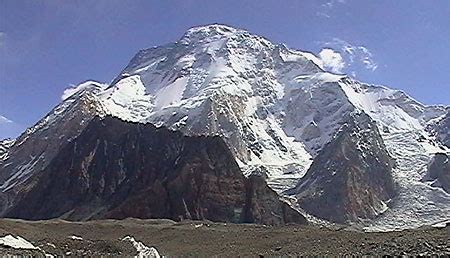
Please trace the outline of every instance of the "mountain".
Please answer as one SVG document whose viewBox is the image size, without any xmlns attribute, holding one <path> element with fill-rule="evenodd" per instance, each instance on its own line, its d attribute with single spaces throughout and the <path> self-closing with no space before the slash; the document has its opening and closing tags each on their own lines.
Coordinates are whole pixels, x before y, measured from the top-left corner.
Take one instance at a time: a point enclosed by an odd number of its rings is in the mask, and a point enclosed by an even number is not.
<svg viewBox="0 0 450 258">
<path fill-rule="evenodd" d="M 245 178 L 225 144 L 219 137 L 195 136 L 184 136 L 180 133 L 171 131 L 165 128 L 157 128 L 149 124 L 127 123 L 108 116 L 104 118 L 95 117 L 77 138 L 64 146 L 46 168 L 30 180 L 20 184 L 14 204 L 5 212 L 5 216 L 10 217 L 36 220 L 40 219 L 61 218 L 76 220 L 135 217 L 136 218 L 204 219 L 227 222 L 250 222 L 277 225 L 289 222 L 306 223 L 306 219 L 279 198 L 264 182 L 253 177 Z"/>
<path fill-rule="evenodd" d="M 387 203 L 395 197 L 395 188 L 392 176 L 393 161 L 387 151 L 376 125 L 372 119 L 364 113 L 349 115 L 346 123 L 335 136 L 318 154 L 305 176 L 301 178 L 298 184 L 291 192 L 297 196 L 299 205 L 309 213 L 326 220 L 341 223 L 363 219 L 374 219 L 388 208 Z"/>
<path fill-rule="evenodd" d="M 360 223 L 364 218 L 367 229 L 390 229 L 414 227 L 450 219 L 450 195 L 422 180 L 435 153 L 449 151 L 442 137 L 435 134 L 445 135 L 447 129 L 440 122 L 449 111 L 448 107 L 423 105 L 402 92 L 385 87 L 365 84 L 347 76 L 334 74 L 324 71 L 321 60 L 310 53 L 291 49 L 243 30 L 221 25 L 208 25 L 190 29 L 176 42 L 139 51 L 121 73 L 108 85 L 95 82 L 86 82 L 73 89 L 73 93 L 37 124 L 22 134 L 8 150 L 7 158 L 0 162 L 0 187 L 3 191 L 3 210 L 11 203 L 20 186 L 38 175 L 49 166 L 67 144 L 74 141 L 92 120 L 98 117 L 112 116 L 131 123 L 151 124 L 180 132 L 188 136 L 218 136 L 222 138 L 245 176 L 256 175 L 264 177 L 271 188 L 280 194 L 289 193 L 291 198 L 302 196 L 303 200 L 313 199 L 299 184 L 307 174 L 321 174 L 320 170 L 328 166 L 318 161 L 326 157 L 335 158 L 326 149 L 331 146 L 356 144 L 349 140 L 335 141 L 336 135 L 347 127 L 352 114 L 366 114 L 370 132 L 361 135 L 363 141 L 374 141 L 380 144 L 376 148 L 353 152 L 355 164 L 345 164 L 339 170 L 345 175 L 358 175 L 344 169 L 350 165 L 362 169 L 359 174 L 361 191 L 368 191 L 381 198 L 377 202 L 368 198 L 356 200 L 363 209 L 378 208 L 370 215 L 352 214 L 351 210 L 341 216 Z M 362 168 L 378 163 L 366 157 L 385 157 L 387 152 L 393 165 L 385 166 L 380 173 L 393 180 L 395 195 L 387 208 L 379 209 L 381 202 L 386 204 L 392 195 L 391 182 L 381 180 L 381 185 L 373 185 L 364 173 L 373 174 Z M 327 204 L 323 209 L 332 210 L 334 204 Z M 302 209 L 310 206 L 302 201 Z M 340 185 L 349 188 L 349 183 Z"/>
</svg>

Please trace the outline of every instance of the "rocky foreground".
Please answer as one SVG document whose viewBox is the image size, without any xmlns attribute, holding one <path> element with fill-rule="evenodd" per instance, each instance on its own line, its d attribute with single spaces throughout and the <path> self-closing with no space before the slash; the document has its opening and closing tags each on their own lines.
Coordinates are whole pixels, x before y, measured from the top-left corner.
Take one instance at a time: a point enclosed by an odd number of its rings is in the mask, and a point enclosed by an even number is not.
<svg viewBox="0 0 450 258">
<path fill-rule="evenodd" d="M 344 228 L 337 230 L 332 230 L 315 226 L 297 225 L 280 226 L 274 227 L 250 224 L 233 224 L 215 223 L 203 221 L 186 221 L 178 223 L 168 220 L 138 220 L 134 219 L 118 220 L 107 220 L 83 222 L 70 222 L 59 220 L 51 220 L 34 222 L 18 220 L 2 219 L 0 223 L 0 244 L 9 234 L 11 238 L 20 236 L 24 241 L 28 241 L 35 249 L 19 249 L 8 247 L 4 244 L 0 246 L 1 255 L 55 255 L 59 256 L 66 255 L 75 256 L 84 255 L 136 255 L 151 251 L 151 247 L 155 247 L 161 256 L 212 256 L 216 255 L 233 256 L 334 255 L 358 254 L 363 255 L 382 255 L 386 254 L 407 255 L 450 255 L 450 228 L 426 228 L 396 232 L 374 233 L 364 233 Z"/>
</svg>

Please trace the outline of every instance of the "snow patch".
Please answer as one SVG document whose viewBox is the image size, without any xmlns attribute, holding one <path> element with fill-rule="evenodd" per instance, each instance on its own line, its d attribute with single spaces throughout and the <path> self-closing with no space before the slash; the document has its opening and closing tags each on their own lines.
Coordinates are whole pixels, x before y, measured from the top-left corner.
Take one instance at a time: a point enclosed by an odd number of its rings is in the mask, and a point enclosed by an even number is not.
<svg viewBox="0 0 450 258">
<path fill-rule="evenodd" d="M 83 239 L 83 238 L 78 236 L 73 235 L 69 237 L 69 238 L 73 240 L 77 240 L 82 241 Z"/>
<path fill-rule="evenodd" d="M 141 258 L 142 257 L 147 257 L 158 258 L 161 256 L 160 255 L 156 248 L 152 247 L 148 247 L 146 246 L 141 242 L 136 241 L 133 237 L 129 236 L 127 236 L 123 238 L 122 241 L 128 241 L 132 243 L 138 253 L 138 255 L 134 257 L 137 257 Z"/>
<path fill-rule="evenodd" d="M 155 106 L 156 110 L 159 110 L 167 107 L 173 105 L 179 104 L 183 97 L 183 93 L 186 88 L 186 85 L 188 78 L 186 77 L 182 78 L 179 78 L 172 83 L 161 89 L 156 93 L 155 98 Z"/>
<path fill-rule="evenodd" d="M 19 236 L 15 237 L 11 235 L 6 235 L 8 236 L 0 237 L 0 245 L 1 245 L 9 247 L 16 249 L 27 249 L 38 250 L 39 248 L 34 246 L 34 245 L 25 239 Z"/>
<path fill-rule="evenodd" d="M 443 228 L 447 227 L 448 224 L 450 224 L 450 220 L 446 220 L 448 221 L 443 221 L 432 225 L 432 227 L 439 228 Z"/>
</svg>

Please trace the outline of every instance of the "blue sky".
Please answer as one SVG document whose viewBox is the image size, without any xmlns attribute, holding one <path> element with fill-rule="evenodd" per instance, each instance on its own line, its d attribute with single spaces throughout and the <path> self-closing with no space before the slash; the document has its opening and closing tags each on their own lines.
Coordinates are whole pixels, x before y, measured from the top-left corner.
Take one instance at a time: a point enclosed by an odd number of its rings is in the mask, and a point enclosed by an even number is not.
<svg viewBox="0 0 450 258">
<path fill-rule="evenodd" d="M 109 82 L 116 76 L 138 50 L 178 40 L 189 27 L 213 23 L 220 23 L 246 29 L 278 43 L 284 43 L 292 48 L 310 51 L 328 60 L 329 70 L 348 73 L 363 81 L 387 86 L 403 90 L 425 104 L 450 104 L 449 84 L 450 74 L 450 1 L 406 0 L 379 0 L 375 1 L 347 0 L 304 0 L 300 1 L 260 0 L 226 0 L 184 1 L 96 0 L 70 1 L 48 0 L 44 1 L 0 0 L 0 138 L 17 135 L 24 128 L 32 125 L 60 101 L 64 89 L 88 79 Z"/>
</svg>

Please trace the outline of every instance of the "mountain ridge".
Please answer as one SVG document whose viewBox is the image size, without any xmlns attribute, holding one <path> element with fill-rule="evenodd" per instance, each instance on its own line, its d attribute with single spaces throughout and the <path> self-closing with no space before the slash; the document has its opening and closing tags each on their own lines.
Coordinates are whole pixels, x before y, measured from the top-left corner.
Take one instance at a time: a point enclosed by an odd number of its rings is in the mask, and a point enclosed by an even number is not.
<svg viewBox="0 0 450 258">
<path fill-rule="evenodd" d="M 385 87 L 365 84 L 344 75 L 332 74 L 321 69 L 319 59 L 310 53 L 289 49 L 243 30 L 236 30 L 220 24 L 191 29 L 177 42 L 139 51 L 110 85 L 104 86 L 95 82 L 79 85 L 79 91 L 65 100 L 48 116 L 18 139 L 8 152 L 9 156 L 18 156 L 22 159 L 9 158 L 2 168 L 2 176 L 15 179 L 20 178 L 17 172 L 26 168 L 29 173 L 21 173 L 30 177 L 38 167 L 34 163 L 47 147 L 40 149 L 30 146 L 34 151 L 21 152 L 20 146 L 31 137 L 42 133 L 42 137 L 53 137 L 47 130 L 55 124 L 60 127 L 67 116 L 72 112 L 65 108 L 88 95 L 88 101 L 79 107 L 90 112 L 76 112 L 75 121 L 89 122 L 95 116 L 113 116 L 129 122 L 146 123 L 167 127 L 187 135 L 217 135 L 223 138 L 245 176 L 256 174 L 266 177 L 268 184 L 279 193 L 292 188 L 303 177 L 318 154 L 336 135 L 346 123 L 345 118 L 354 111 L 365 113 L 375 121 L 387 150 L 397 164 L 392 171 L 393 179 L 399 186 L 399 203 L 385 212 L 392 215 L 392 223 L 385 225 L 385 221 L 375 218 L 373 224 L 367 226 L 385 230 L 411 226 L 415 227 L 440 220 L 450 208 L 450 196 L 441 194 L 440 190 L 421 181 L 434 154 L 449 151 L 438 137 L 427 129 L 442 120 L 449 107 L 423 105 L 402 92 Z M 415 216 L 425 201 L 416 199 L 423 191 L 427 191 L 427 200 L 435 205 L 425 205 L 432 215 Z M 55 134 L 71 140 L 81 128 L 77 123 L 70 123 L 75 130 L 71 136 L 61 133 Z M 415 222 L 408 225 L 401 222 L 406 218 L 400 216 L 406 208 L 413 211 L 406 219 Z M 56 144 L 65 144 L 56 139 Z M 6 177 L 0 183 L 5 184 Z"/>
</svg>

